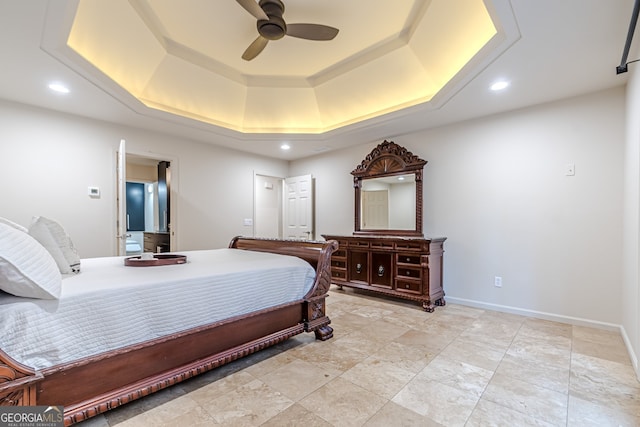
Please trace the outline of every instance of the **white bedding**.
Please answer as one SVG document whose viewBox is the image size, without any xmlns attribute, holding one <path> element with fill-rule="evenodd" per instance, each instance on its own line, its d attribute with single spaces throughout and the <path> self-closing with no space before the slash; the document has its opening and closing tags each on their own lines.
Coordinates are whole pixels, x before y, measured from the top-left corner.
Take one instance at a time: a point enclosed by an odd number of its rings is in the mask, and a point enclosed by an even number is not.
<svg viewBox="0 0 640 427">
<path fill-rule="evenodd" d="M 186 264 L 151 267 L 126 267 L 123 257 L 82 259 L 82 273 L 63 279 L 60 300 L 45 300 L 16 297 L 0 292 L 0 348 L 17 361 L 33 368 L 41 369 L 182 331 L 201 325 L 302 299 L 311 288 L 315 279 L 315 270 L 307 263 L 299 258 L 268 253 L 231 249 L 180 252 L 189 260 Z"/>
</svg>

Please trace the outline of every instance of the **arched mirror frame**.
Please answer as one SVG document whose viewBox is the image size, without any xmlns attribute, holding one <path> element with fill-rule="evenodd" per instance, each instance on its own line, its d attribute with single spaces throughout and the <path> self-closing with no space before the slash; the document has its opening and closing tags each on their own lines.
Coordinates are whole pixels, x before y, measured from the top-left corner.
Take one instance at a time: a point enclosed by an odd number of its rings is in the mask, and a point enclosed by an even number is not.
<svg viewBox="0 0 640 427">
<path fill-rule="evenodd" d="M 419 158 L 404 148 L 391 141 L 386 140 L 374 148 L 371 152 L 351 173 L 354 177 L 355 201 L 355 214 L 354 235 L 391 235 L 423 237 L 423 187 L 422 182 L 423 168 L 427 161 Z M 415 205 L 415 230 L 371 229 L 362 230 L 362 202 L 362 189 L 363 179 L 384 177 L 407 174 L 414 173 L 416 186 Z"/>
</svg>

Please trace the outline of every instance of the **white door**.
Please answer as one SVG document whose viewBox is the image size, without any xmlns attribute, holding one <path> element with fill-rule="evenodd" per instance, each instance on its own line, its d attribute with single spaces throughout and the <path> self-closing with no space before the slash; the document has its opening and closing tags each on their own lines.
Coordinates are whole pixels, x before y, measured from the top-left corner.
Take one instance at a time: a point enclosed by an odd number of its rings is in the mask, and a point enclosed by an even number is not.
<svg viewBox="0 0 640 427">
<path fill-rule="evenodd" d="M 362 228 L 367 229 L 389 229 L 388 190 L 375 190 L 373 191 L 362 191 L 364 208 L 363 211 L 363 223 Z"/>
<path fill-rule="evenodd" d="M 295 239 L 315 239 L 313 226 L 314 222 L 313 213 L 313 188 L 311 175 L 285 178 L 285 228 L 284 232 L 286 238 Z"/>
<path fill-rule="evenodd" d="M 122 256 L 126 255 L 127 226 L 126 221 L 126 141 L 121 139 L 117 155 L 117 178 L 116 201 L 117 207 L 116 230 L 116 239 L 117 255 Z"/>
</svg>

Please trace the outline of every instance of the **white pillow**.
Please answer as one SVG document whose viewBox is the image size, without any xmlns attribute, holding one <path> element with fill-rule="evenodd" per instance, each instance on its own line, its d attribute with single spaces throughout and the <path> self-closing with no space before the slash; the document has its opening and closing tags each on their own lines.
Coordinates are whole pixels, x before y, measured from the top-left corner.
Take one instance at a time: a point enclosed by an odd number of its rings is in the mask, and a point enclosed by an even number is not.
<svg viewBox="0 0 640 427">
<path fill-rule="evenodd" d="M 39 242 L 29 235 L 4 223 L 0 223 L 0 289 L 16 296 L 45 299 L 58 299 L 61 292 L 61 275 L 56 263 L 50 254 Z"/>
<path fill-rule="evenodd" d="M 0 223 L 3 223 L 13 227 L 23 232 L 28 232 L 28 230 L 27 228 L 12 221 L 2 217 L 0 217 Z"/>
<path fill-rule="evenodd" d="M 29 234 L 39 241 L 44 248 L 51 254 L 59 268 L 61 273 L 66 274 L 76 273 L 80 272 L 80 258 L 72 242 L 70 237 L 59 223 L 53 220 L 41 216 L 39 217 L 34 217 L 29 228 Z"/>
</svg>

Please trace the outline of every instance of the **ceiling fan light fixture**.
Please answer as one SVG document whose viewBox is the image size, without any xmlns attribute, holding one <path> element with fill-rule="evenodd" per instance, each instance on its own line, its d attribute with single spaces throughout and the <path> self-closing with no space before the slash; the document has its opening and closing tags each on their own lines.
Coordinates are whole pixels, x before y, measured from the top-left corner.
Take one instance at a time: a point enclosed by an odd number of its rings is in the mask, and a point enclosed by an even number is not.
<svg viewBox="0 0 640 427">
<path fill-rule="evenodd" d="M 332 40 L 337 34 L 339 30 L 329 26 L 318 24 L 299 23 L 288 26 L 283 18 L 283 14 L 285 9 L 284 3 L 280 0 L 260 0 L 258 4 L 253 0 L 236 0 L 244 9 L 252 15 L 257 18 L 256 24 L 259 36 L 245 51 L 242 56 L 243 59 L 249 61 L 253 59 L 262 52 L 268 41 L 272 41 L 280 39 L 287 35 L 293 37 L 309 40 L 323 41 Z"/>
<path fill-rule="evenodd" d="M 257 25 L 258 33 L 265 38 L 269 40 L 277 40 L 283 38 L 286 34 L 286 25 L 283 19 L 276 17 L 272 17 L 269 21 L 262 20 L 258 20 Z"/>
</svg>

